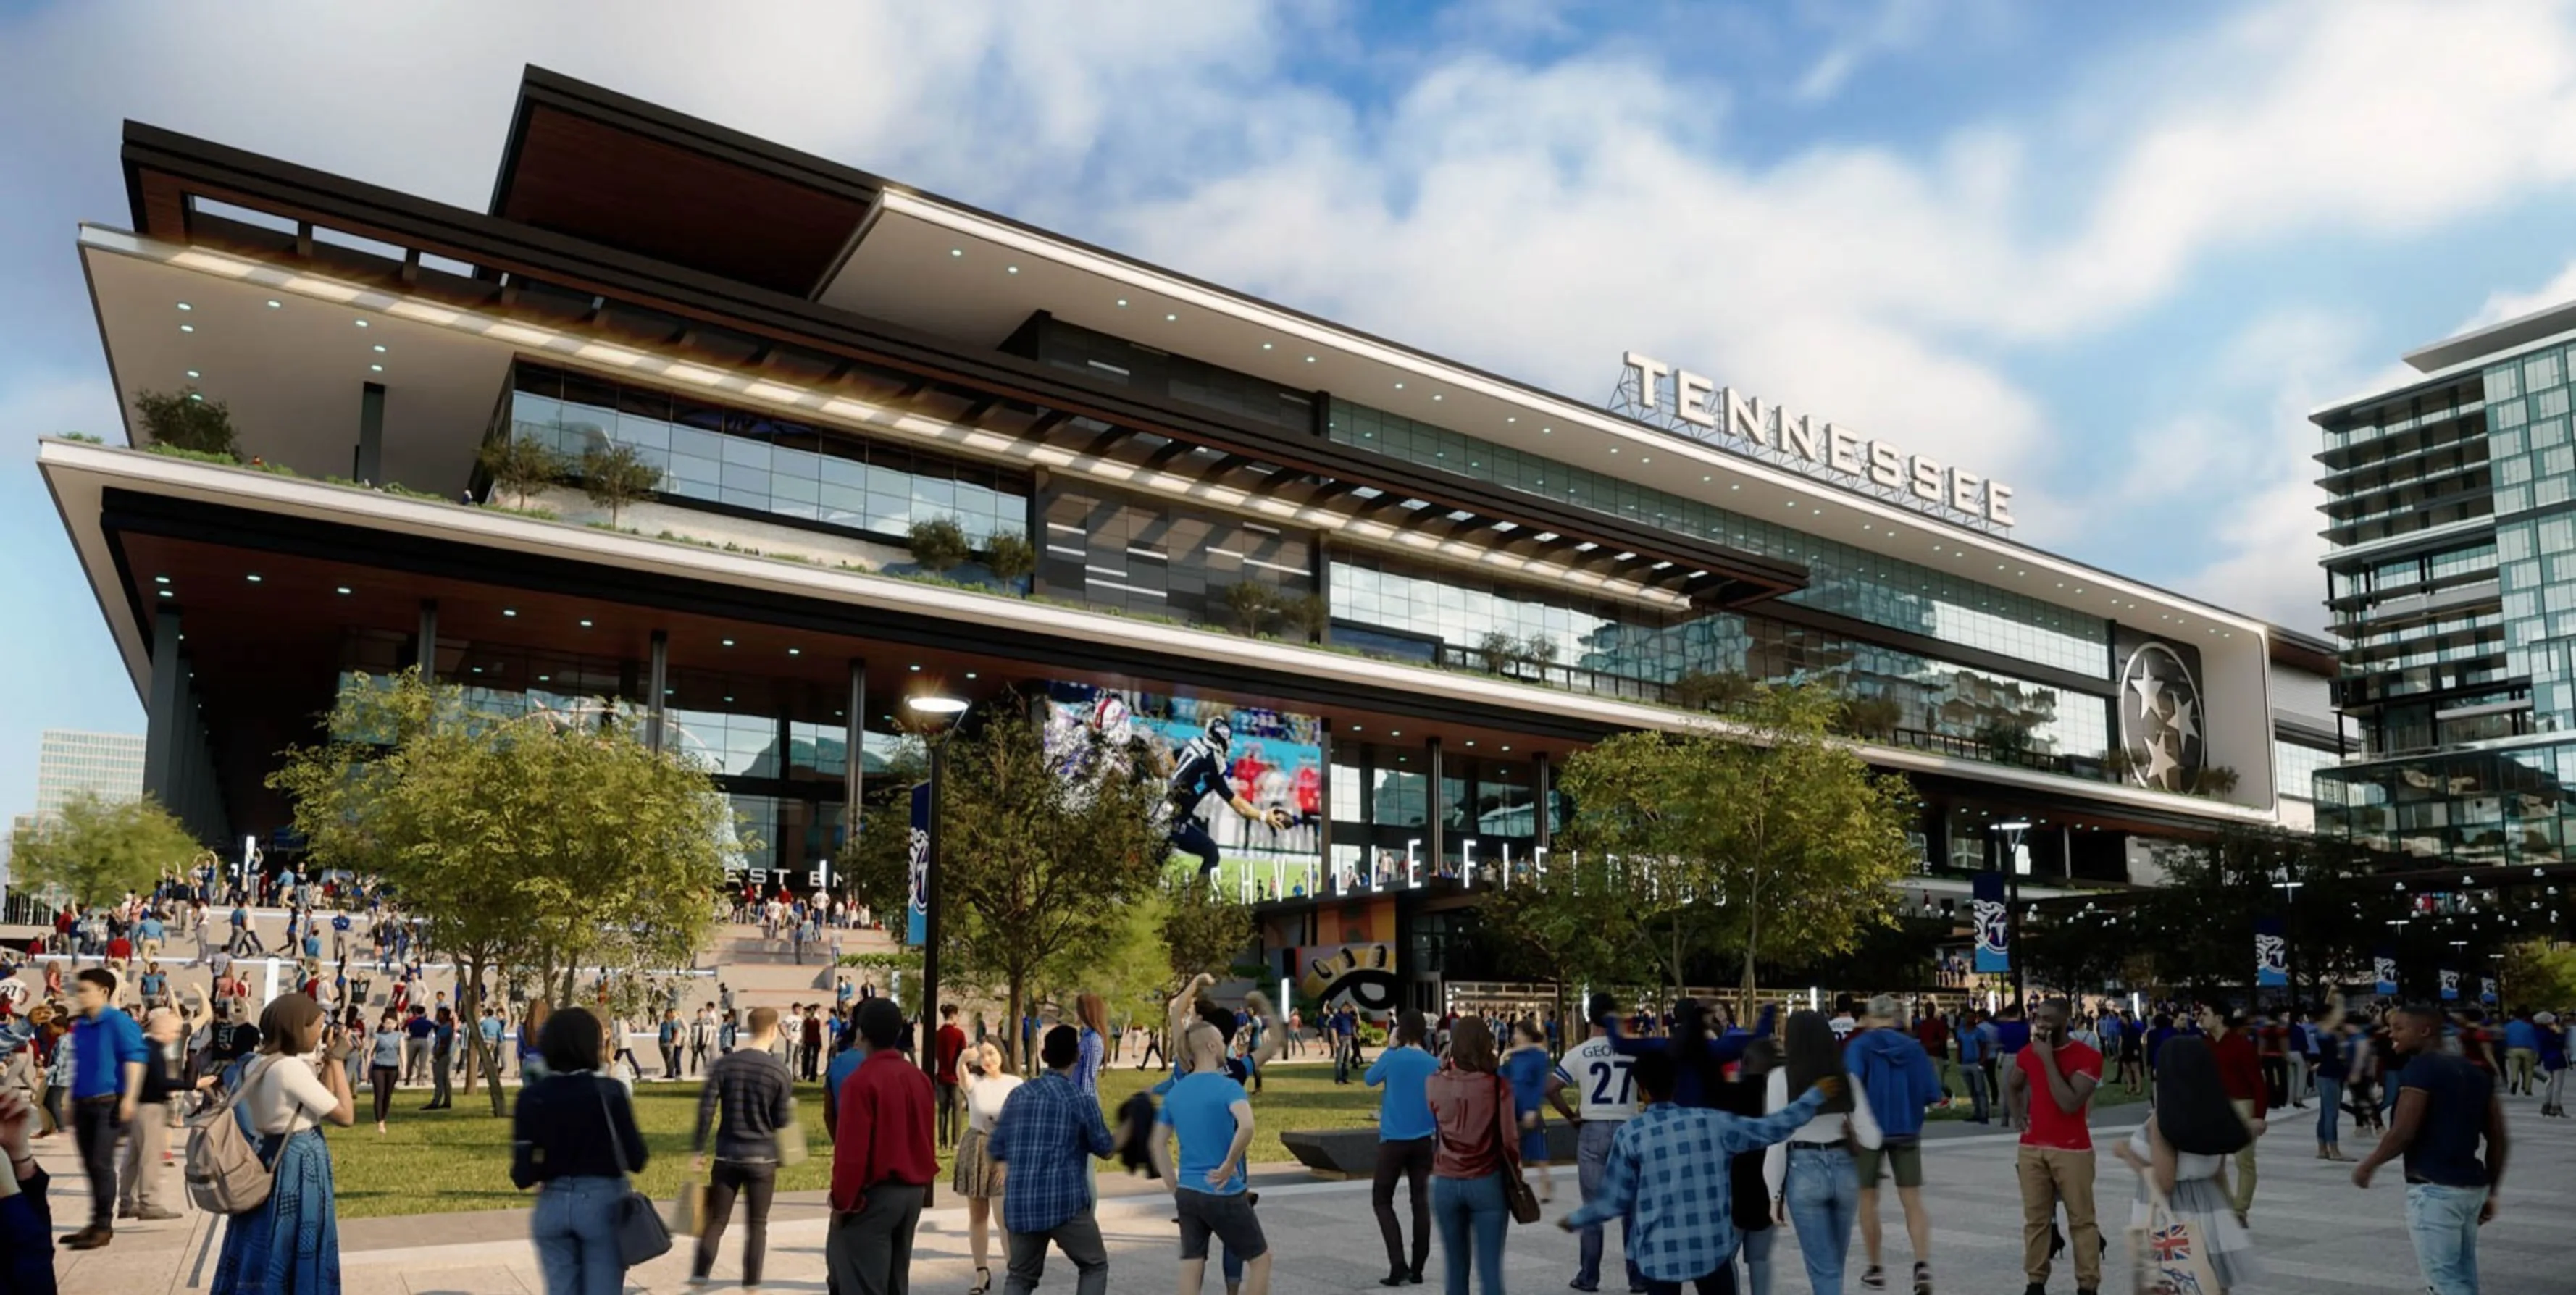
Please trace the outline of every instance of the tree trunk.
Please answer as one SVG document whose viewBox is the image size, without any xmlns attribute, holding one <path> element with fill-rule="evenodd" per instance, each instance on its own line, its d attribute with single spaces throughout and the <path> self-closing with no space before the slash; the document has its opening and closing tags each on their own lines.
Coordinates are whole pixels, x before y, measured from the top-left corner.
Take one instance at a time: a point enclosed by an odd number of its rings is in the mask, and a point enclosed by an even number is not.
<svg viewBox="0 0 2576 1295">
<path fill-rule="evenodd" d="M 1757 987 L 1756 962 L 1759 937 L 1759 919 L 1760 909 L 1757 895 L 1748 910 L 1748 931 L 1740 989 L 1739 1020 L 1746 1023 L 1748 1029 L 1755 1016 Z"/>
<path fill-rule="evenodd" d="M 466 1050 L 462 1082 L 463 1093 L 469 1097 L 473 1095 L 481 1057 L 479 1024 L 482 993 L 482 965 L 479 959 L 462 959 L 462 969 L 465 978 L 458 986 L 459 1029 L 471 1033 L 473 1038 Z"/>
<path fill-rule="evenodd" d="M 1010 975 L 1008 988 L 1009 1014 L 1006 1025 L 1004 1051 L 1007 1066 L 1015 1073 L 1022 1071 L 1023 1053 L 1025 973 L 1015 972 Z"/>
</svg>

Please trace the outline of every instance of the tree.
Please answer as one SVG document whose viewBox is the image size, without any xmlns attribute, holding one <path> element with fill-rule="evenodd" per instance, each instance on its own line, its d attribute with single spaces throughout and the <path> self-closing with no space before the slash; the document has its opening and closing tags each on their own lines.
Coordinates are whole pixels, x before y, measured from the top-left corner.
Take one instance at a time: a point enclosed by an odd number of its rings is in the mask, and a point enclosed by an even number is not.
<svg viewBox="0 0 2576 1295">
<path fill-rule="evenodd" d="M 1831 691 L 1813 684 L 1753 690 L 1737 732 L 1622 733 L 1569 759 L 1562 785 L 1578 809 L 1559 846 L 1604 855 L 1633 903 L 1672 985 L 1684 985 L 1690 956 L 1703 947 L 1740 953 L 1746 1010 L 1750 1010 L 1757 960 L 1830 955 L 1849 948 L 1865 926 L 1886 921 L 1894 882 L 1911 873 L 1915 858 L 1906 834 L 1916 815 L 1911 791 L 1899 776 L 1873 774 L 1853 749 L 1828 735 L 1840 701 Z"/>
<path fill-rule="evenodd" d="M 639 982 L 647 972 L 691 963 L 712 924 L 728 851 L 737 848 L 730 806 L 705 772 L 679 758 L 650 750 L 627 724 L 597 726 L 544 712 L 510 715 L 472 709 L 460 688 L 426 682 L 414 671 L 386 679 L 356 674 L 344 685 L 320 744 L 292 749 L 267 784 L 290 798 L 313 865 L 381 876 L 410 912 L 428 922 L 427 939 L 459 962 L 459 1011 L 468 1023 L 478 1017 L 487 976 L 528 972 L 564 1006 L 575 999 L 575 968 L 590 965 Z M 469 1054 L 490 1074 L 479 1032 L 468 1030 Z"/>
<path fill-rule="evenodd" d="M 987 711 L 981 725 L 949 738 L 942 801 L 942 854 L 938 864 L 944 923 L 942 951 L 963 976 L 1005 985 L 1011 1022 L 1022 1019 L 1031 983 L 1048 967 L 1097 958 L 1116 941 L 1125 906 L 1153 892 L 1171 853 L 1159 818 L 1164 792 L 1155 764 L 1140 746 L 1117 751 L 1097 742 L 1062 762 L 1052 759 L 1025 707 L 1007 700 Z M 1016 1030 L 1005 1047 L 1016 1054 Z"/>
<path fill-rule="evenodd" d="M 1551 983 L 1558 989 L 1557 1017 L 1565 1020 L 1564 990 L 1570 984 L 1604 986 L 1642 981 L 1657 963 L 1648 949 L 1649 932 L 1641 926 L 1636 898 L 1605 857 L 1558 850 L 1543 871 L 1537 869 L 1486 898 L 1477 913 L 1487 939 L 1510 974 Z"/>
<path fill-rule="evenodd" d="M 995 577 L 1015 591 L 1020 580 L 1034 574 L 1038 565 L 1038 555 L 1028 536 L 1018 532 L 995 533 L 987 542 L 985 564 Z"/>
<path fill-rule="evenodd" d="M 1193 874 L 1166 874 L 1161 887 L 1159 935 L 1167 957 L 1169 977 L 1165 997 L 1177 991 L 1198 973 L 1225 973 L 1254 939 L 1256 926 L 1250 907 L 1224 893 L 1209 877 Z"/>
<path fill-rule="evenodd" d="M 1520 661 L 1521 649 L 1519 641 L 1510 634 L 1497 630 L 1486 632 L 1479 640 L 1475 649 L 1487 672 L 1498 675 L 1509 674 Z"/>
<path fill-rule="evenodd" d="M 229 419 L 228 407 L 223 402 L 206 400 L 196 387 L 187 386 L 172 394 L 146 390 L 138 392 L 135 401 L 137 411 L 153 444 L 203 453 L 237 457 L 237 437 Z"/>
<path fill-rule="evenodd" d="M 2498 968 L 2499 992 L 2504 1006 L 2554 1010 L 2576 1001 L 2576 947 L 2542 939 L 2526 939 L 2507 946 Z"/>
<path fill-rule="evenodd" d="M 972 554 L 964 529 L 955 518 L 942 516 L 915 520 L 909 528 L 909 543 L 916 565 L 934 574 L 943 574 L 966 561 Z"/>
<path fill-rule="evenodd" d="M 1741 706 L 1753 698 L 1761 687 L 1760 683 L 1742 672 L 1732 670 L 1715 672 L 1689 672 L 1674 680 L 1668 687 L 1671 703 L 1686 709 L 1725 712 Z"/>
<path fill-rule="evenodd" d="M 1289 600 L 1283 606 L 1282 613 L 1289 624 L 1297 628 L 1308 642 L 1322 642 L 1327 637 L 1331 617 L 1329 600 L 1322 594 L 1309 592 Z"/>
<path fill-rule="evenodd" d="M 114 904 L 131 892 L 148 892 L 163 875 L 183 871 L 202 847 L 176 819 L 148 795 L 132 800 L 106 800 L 88 789 L 74 792 L 56 813 L 41 817 L 13 834 L 12 857 L 17 874 L 34 888 L 58 887 L 84 909 Z"/>
<path fill-rule="evenodd" d="M 1545 635 L 1533 635 L 1520 647 L 1520 656 L 1523 663 L 1531 667 L 1542 677 L 1548 667 L 1552 666 L 1558 658 L 1559 648 L 1555 640 Z"/>
<path fill-rule="evenodd" d="M 1902 704 L 1892 698 L 1881 696 L 1848 697 L 1843 704 L 1841 728 L 1845 731 L 1859 737 L 1883 737 L 1891 734 L 1902 724 L 1903 712 Z"/>
<path fill-rule="evenodd" d="M 529 492 L 570 476 L 571 465 L 568 459 L 552 447 L 531 437 L 513 436 L 486 443 L 478 454 L 478 460 L 496 488 L 512 492 L 520 507 L 525 507 Z"/>
<path fill-rule="evenodd" d="M 1246 581 L 1226 587 L 1221 597 L 1229 619 L 1244 634 L 1254 636 L 1264 633 L 1282 612 L 1279 596 L 1271 587 L 1254 581 Z"/>
<path fill-rule="evenodd" d="M 622 508 L 644 498 L 658 488 L 664 474 L 662 469 L 646 460 L 634 447 L 619 443 L 609 443 L 589 450 L 582 459 L 583 488 L 593 503 L 610 508 L 612 527 L 622 522 Z"/>
</svg>

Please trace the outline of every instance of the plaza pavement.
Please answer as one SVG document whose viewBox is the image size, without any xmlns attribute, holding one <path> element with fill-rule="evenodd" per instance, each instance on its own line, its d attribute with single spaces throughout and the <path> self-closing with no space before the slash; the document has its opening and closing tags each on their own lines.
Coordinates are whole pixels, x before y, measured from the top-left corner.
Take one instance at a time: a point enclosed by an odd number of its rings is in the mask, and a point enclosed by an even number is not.
<svg viewBox="0 0 2576 1295">
<path fill-rule="evenodd" d="M 2315 1161 L 2309 1112 L 2283 1111 L 2265 1139 L 2253 1221 L 2268 1275 L 2256 1289 L 2331 1294 L 2422 1290 L 2405 1232 L 2403 1182 L 2392 1166 L 2366 1194 L 2349 1186 L 2349 1166 Z M 524 1210 L 347 1221 L 342 1224 L 344 1286 L 351 1295 L 542 1291 Z M 2012 1136 L 1961 1125 L 1936 1125 L 1926 1156 L 1937 1288 L 1944 1292 L 2015 1292 L 2021 1289 L 2019 1211 Z M 2542 1120 L 2531 1098 L 2507 1101 L 2515 1143 L 2501 1216 L 2482 1233 L 2480 1255 L 2485 1289 L 2492 1292 L 2576 1291 L 2576 1121 Z M 1263 1222 L 1279 1258 L 1273 1289 L 1287 1295 L 1372 1291 L 1385 1270 L 1365 1183 L 1319 1182 L 1294 1167 L 1273 1166 L 1255 1176 Z M 158 1295 L 205 1289 L 221 1228 L 194 1213 L 176 1222 L 127 1225 L 104 1251 L 57 1254 L 61 1289 L 71 1295 Z M 1104 1172 L 1101 1221 L 1112 1252 L 1111 1290 L 1162 1293 L 1174 1281 L 1174 1233 L 1167 1201 L 1142 1181 Z M 819 1192 L 783 1195 L 773 1212 L 764 1289 L 823 1291 L 824 1207 Z M 1507 1252 L 1507 1285 L 1527 1295 L 1562 1290 L 1573 1272 L 1575 1241 L 1551 1224 L 1573 1201 L 1572 1173 L 1561 1168 L 1548 1223 L 1512 1229 Z M 2135 1123 L 2140 1107 L 2104 1111 L 2097 1119 L 2098 1189 L 2106 1228 L 2105 1293 L 2130 1290 L 2123 1232 L 2133 1176 L 2106 1149 Z M 963 1214 L 942 1188 L 940 1206 L 924 1214 L 912 1288 L 937 1295 L 967 1291 L 972 1285 Z M 52 1182 L 58 1235 L 74 1230 L 86 1214 L 85 1190 L 67 1137 L 37 1143 Z M 629 1290 L 685 1291 L 689 1250 L 686 1245 L 630 1275 Z M 1881 1202 L 1890 1244 L 1892 1289 L 1902 1290 L 1909 1260 L 1893 1191 Z M 1780 1295 L 1809 1291 L 1793 1238 L 1783 1238 L 1775 1264 Z M 739 1217 L 714 1271 L 722 1290 L 738 1275 Z M 1070 1290 L 1072 1267 L 1058 1254 L 1051 1257 L 1045 1289 Z M 1438 1290 L 1442 1262 L 1435 1243 L 1424 1290 Z M 2072 1291 L 2072 1268 L 2061 1261 L 2049 1289 Z M 1847 1289 L 1856 1292 L 1860 1246 L 1855 1235 Z M 2346 1132 L 2346 1152 L 2362 1155 L 2369 1143 Z M 1212 1271 L 1208 1291 L 1223 1289 Z"/>
</svg>

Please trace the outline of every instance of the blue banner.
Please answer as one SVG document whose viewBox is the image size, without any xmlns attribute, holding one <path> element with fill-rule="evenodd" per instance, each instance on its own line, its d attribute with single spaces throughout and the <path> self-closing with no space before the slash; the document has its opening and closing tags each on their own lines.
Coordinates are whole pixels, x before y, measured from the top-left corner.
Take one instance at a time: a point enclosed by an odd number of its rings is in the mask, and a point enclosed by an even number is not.
<svg viewBox="0 0 2576 1295">
<path fill-rule="evenodd" d="M 2255 955 L 2258 987 L 2285 987 L 2289 984 L 2286 939 L 2281 920 L 2277 918 L 2257 918 L 2255 924 Z"/>
<path fill-rule="evenodd" d="M 2393 953 L 2385 949 L 2375 952 L 2373 959 L 2375 986 L 2375 992 L 2382 997 L 2395 997 L 2400 991 L 2398 980 L 2397 961 Z"/>
<path fill-rule="evenodd" d="M 932 814 L 931 785 L 925 782 L 913 786 L 910 801 L 909 867 L 909 896 L 905 943 L 917 947 L 926 943 L 929 863 L 929 832 Z"/>
<path fill-rule="evenodd" d="M 2497 980 L 2493 977 L 2480 977 L 2480 1003 L 2491 1006 L 2498 1004 L 2499 999 Z"/>
<path fill-rule="evenodd" d="M 1984 871 L 1975 875 L 1973 883 L 1972 913 L 1976 934 L 1973 970 L 1980 973 L 2001 973 L 2010 971 L 2010 932 L 2004 876 L 1998 871 Z"/>
<path fill-rule="evenodd" d="M 2460 981 L 2460 972 L 2445 968 L 2439 970 L 2439 997 L 2442 1002 L 2456 1001 L 2459 997 Z"/>
</svg>

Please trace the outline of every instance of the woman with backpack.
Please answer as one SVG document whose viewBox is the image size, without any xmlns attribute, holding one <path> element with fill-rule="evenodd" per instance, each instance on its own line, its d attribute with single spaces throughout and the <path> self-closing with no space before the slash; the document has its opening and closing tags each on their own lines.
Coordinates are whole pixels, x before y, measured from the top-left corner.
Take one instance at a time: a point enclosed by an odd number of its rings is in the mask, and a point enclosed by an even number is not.
<svg viewBox="0 0 2576 1295">
<path fill-rule="evenodd" d="M 228 1216 L 221 1253 L 210 1288 L 212 1295 L 294 1295 L 339 1290 L 336 1208 L 329 1150 L 319 1126 L 324 1119 L 345 1128 L 354 1123 L 354 1105 L 342 1065 L 349 1042 L 333 1036 L 319 1066 L 312 1058 L 325 1044 L 326 1016 L 315 1000 L 301 994 L 284 994 L 267 1006 L 260 1019 L 261 1052 L 240 1064 L 241 1075 L 230 1086 L 239 1096 L 219 1118 L 237 1119 L 256 1138 L 255 1151 L 272 1176 L 267 1198 L 255 1208 Z"/>
<path fill-rule="evenodd" d="M 609 1044 L 601 1016 L 586 1008 L 568 1007 L 548 1015 L 540 1039 L 545 1075 L 522 1086 L 515 1106 L 511 1182 L 522 1189 L 542 1183 L 531 1225 L 548 1295 L 619 1295 L 626 1275 L 618 1237 L 619 1212 L 626 1193 L 626 1176 L 643 1168 L 648 1157 L 626 1086 L 608 1074 Z"/>
</svg>

